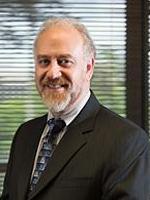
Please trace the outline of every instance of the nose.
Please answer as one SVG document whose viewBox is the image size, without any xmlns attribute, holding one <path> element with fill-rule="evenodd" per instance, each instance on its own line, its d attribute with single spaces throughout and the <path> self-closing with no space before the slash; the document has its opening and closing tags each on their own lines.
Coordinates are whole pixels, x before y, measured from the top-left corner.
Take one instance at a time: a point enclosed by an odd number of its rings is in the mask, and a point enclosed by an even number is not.
<svg viewBox="0 0 150 200">
<path fill-rule="evenodd" d="M 51 79 L 56 79 L 61 77 L 62 73 L 61 72 L 61 68 L 58 64 L 57 61 L 51 61 L 51 63 L 49 67 L 47 72 L 47 76 Z"/>
</svg>

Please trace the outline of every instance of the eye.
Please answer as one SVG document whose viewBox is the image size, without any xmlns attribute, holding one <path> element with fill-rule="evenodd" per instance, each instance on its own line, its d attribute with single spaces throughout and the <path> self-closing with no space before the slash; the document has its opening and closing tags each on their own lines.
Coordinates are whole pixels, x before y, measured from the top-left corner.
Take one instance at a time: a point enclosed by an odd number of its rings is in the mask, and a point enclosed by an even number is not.
<svg viewBox="0 0 150 200">
<path fill-rule="evenodd" d="M 50 64 L 50 60 L 46 58 L 42 58 L 38 60 L 38 64 L 43 67 L 45 67 L 49 65 Z"/>
<path fill-rule="evenodd" d="M 59 65 L 68 67 L 73 64 L 73 61 L 71 59 L 65 58 L 59 58 L 61 59 L 57 59 L 59 60 L 57 61 Z"/>
</svg>

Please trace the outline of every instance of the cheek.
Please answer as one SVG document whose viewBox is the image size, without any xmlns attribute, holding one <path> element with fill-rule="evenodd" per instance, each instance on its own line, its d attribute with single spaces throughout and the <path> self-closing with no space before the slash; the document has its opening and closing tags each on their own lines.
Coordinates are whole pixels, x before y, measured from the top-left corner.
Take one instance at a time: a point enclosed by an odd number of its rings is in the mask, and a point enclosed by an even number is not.
<svg viewBox="0 0 150 200">
<path fill-rule="evenodd" d="M 72 78 L 73 85 L 74 89 L 79 89 L 83 87 L 84 87 L 85 77 L 80 73 L 81 74 L 77 73 L 79 74 L 74 74 L 74 76 Z"/>
<path fill-rule="evenodd" d="M 36 78 L 39 77 L 40 72 L 38 71 L 40 71 L 38 67 L 36 65 L 35 68 L 35 76 Z"/>
<path fill-rule="evenodd" d="M 40 81 L 38 80 L 40 80 L 39 75 L 36 71 L 35 74 L 35 81 L 38 86 Z"/>
<path fill-rule="evenodd" d="M 38 82 L 39 81 L 44 78 L 42 77 L 45 77 L 45 72 L 42 70 L 38 68 L 36 68 L 35 71 L 35 78 Z"/>
</svg>

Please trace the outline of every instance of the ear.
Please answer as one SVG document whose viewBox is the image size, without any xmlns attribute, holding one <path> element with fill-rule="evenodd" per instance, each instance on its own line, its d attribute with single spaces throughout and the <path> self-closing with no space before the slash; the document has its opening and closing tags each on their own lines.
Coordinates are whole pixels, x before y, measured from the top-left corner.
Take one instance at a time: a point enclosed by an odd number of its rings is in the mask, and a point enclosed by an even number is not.
<svg viewBox="0 0 150 200">
<path fill-rule="evenodd" d="M 91 80 L 93 74 L 94 68 L 95 60 L 92 56 L 88 61 L 86 71 L 87 69 L 86 76 L 88 81 Z"/>
</svg>

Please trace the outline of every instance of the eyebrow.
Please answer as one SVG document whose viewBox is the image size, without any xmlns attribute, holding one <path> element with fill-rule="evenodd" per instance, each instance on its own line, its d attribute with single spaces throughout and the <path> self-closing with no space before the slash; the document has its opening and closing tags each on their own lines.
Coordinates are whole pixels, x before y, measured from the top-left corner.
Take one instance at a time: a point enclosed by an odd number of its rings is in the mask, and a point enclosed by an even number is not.
<svg viewBox="0 0 150 200">
<path fill-rule="evenodd" d="M 74 59 L 74 57 L 70 54 L 62 54 L 57 56 L 56 54 L 56 57 L 61 58 L 65 57 Z M 44 58 L 49 58 L 49 60 L 52 56 L 47 55 L 43 54 L 39 55 L 36 56 L 37 59 Z"/>
<path fill-rule="evenodd" d="M 44 55 L 37 55 L 36 57 L 37 59 L 44 58 L 48 58 L 50 56 Z"/>
</svg>

